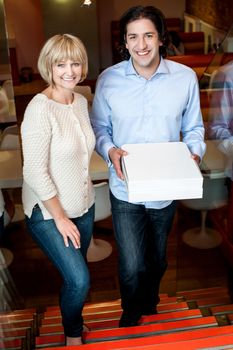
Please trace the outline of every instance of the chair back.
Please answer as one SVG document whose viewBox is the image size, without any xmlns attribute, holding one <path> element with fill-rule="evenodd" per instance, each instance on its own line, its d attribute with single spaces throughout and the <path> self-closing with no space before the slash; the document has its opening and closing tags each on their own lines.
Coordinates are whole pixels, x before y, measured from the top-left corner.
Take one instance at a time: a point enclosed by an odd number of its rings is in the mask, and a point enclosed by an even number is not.
<svg viewBox="0 0 233 350">
<path fill-rule="evenodd" d="M 14 92 L 12 80 L 8 79 L 10 80 L 5 80 L 2 85 L 2 87 L 5 91 L 8 98 L 10 100 L 14 99 Z"/>
<path fill-rule="evenodd" d="M 95 194 L 95 222 L 98 221 L 108 218 L 111 214 L 111 206 L 109 196 L 109 186 L 107 182 L 100 182 L 102 183 L 94 184 Z"/>
<path fill-rule="evenodd" d="M 0 122 L 5 122 L 9 121 L 9 101 L 6 94 L 5 90 L 2 88 L 0 88 Z"/>
<path fill-rule="evenodd" d="M 0 146 L 0 150 L 11 150 L 20 149 L 20 144 L 19 135 L 7 134 L 2 139 Z"/>
<path fill-rule="evenodd" d="M 91 90 L 91 87 L 87 85 L 77 85 L 74 90 L 75 90 L 75 92 L 79 93 L 84 96 L 87 100 L 90 107 L 92 104 L 93 98 L 93 94 Z"/>
</svg>

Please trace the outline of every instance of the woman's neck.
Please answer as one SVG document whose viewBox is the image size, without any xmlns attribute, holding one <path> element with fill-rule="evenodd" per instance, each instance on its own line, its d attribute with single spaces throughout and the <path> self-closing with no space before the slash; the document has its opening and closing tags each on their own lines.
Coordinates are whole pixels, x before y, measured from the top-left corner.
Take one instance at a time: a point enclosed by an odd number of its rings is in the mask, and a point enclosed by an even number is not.
<svg viewBox="0 0 233 350">
<path fill-rule="evenodd" d="M 64 104 L 72 104 L 74 99 L 74 95 L 72 90 L 64 89 L 59 89 L 49 86 L 48 88 L 43 91 L 43 92 L 48 98 L 53 100 L 56 102 Z"/>
</svg>

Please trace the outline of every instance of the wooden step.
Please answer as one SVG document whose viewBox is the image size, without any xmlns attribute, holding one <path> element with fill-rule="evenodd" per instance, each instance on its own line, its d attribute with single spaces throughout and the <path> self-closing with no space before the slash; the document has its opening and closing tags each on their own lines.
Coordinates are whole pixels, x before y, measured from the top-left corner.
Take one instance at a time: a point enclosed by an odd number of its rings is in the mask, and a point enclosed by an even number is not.
<svg viewBox="0 0 233 350">
<path fill-rule="evenodd" d="M 183 342 L 174 342 L 166 344 L 162 344 L 144 345 L 137 347 L 137 350 L 188 350 L 186 349 L 193 350 L 200 349 L 205 350 L 209 350 L 214 349 L 212 350 L 221 349 L 232 349 L 233 341 L 233 335 L 226 335 L 216 336 L 211 338 L 199 339 L 191 340 Z M 128 348 L 124 348 L 124 350 L 132 350 L 132 347 L 126 347 Z"/>
<path fill-rule="evenodd" d="M 23 345 L 22 343 L 22 339 L 14 339 L 6 340 L 0 339 L 0 349 L 5 350 L 16 350 L 20 349 L 21 350 Z"/>
<path fill-rule="evenodd" d="M 28 328 L 32 327 L 33 323 L 33 320 L 19 320 L 16 322 L 11 322 L 1 323 L 0 325 L 0 329 L 4 330 L 8 329 L 12 329 L 12 328 L 16 329 L 23 328 Z"/>
<path fill-rule="evenodd" d="M 209 307 L 222 305 L 226 305 L 231 303 L 231 298 L 228 296 L 225 297 L 221 296 L 220 297 L 216 297 L 201 299 L 196 301 L 197 305 L 199 308 L 204 307 Z"/>
<path fill-rule="evenodd" d="M 146 336 L 154 334 L 159 334 L 171 332 L 180 331 L 197 328 L 205 327 L 209 327 L 218 325 L 216 320 L 214 316 L 205 317 L 190 319 L 174 321 L 155 324 L 142 325 L 140 326 L 123 328 L 119 328 L 107 330 L 100 330 L 88 332 L 85 335 L 85 341 L 88 342 L 99 341 L 119 339 L 123 338 L 132 337 L 142 336 Z"/>
<path fill-rule="evenodd" d="M 85 305 L 83 311 L 83 316 L 88 315 L 94 313 L 99 313 L 107 311 L 111 311 L 122 310 L 121 307 L 121 302 L 119 298 L 118 300 L 111 302 L 98 303 L 91 305 Z M 158 305 L 158 310 L 161 309 L 169 309 L 170 307 L 166 305 L 174 304 L 175 305 L 181 302 L 176 298 L 178 297 L 169 297 L 165 298 L 161 299 L 159 304 Z M 61 314 L 59 306 L 55 306 L 51 307 L 47 307 L 43 314 L 44 314 L 44 318 L 49 317 L 57 316 L 61 315 Z M 176 308 L 176 306 L 173 307 Z"/>
<path fill-rule="evenodd" d="M 176 295 L 180 297 L 182 296 L 186 298 L 185 299 L 190 301 L 199 299 L 208 298 L 212 296 L 216 296 L 217 297 L 221 295 L 229 295 L 229 292 L 227 288 L 225 287 L 212 287 L 210 288 L 198 289 L 192 290 L 180 291 L 176 292 Z"/>
<path fill-rule="evenodd" d="M 105 310 L 101 312 L 92 313 L 88 313 L 88 310 L 87 312 L 83 314 L 84 320 L 84 322 L 87 322 L 91 320 L 104 319 L 112 318 L 115 319 L 120 318 L 122 311 L 121 309 L 118 309 L 114 310 L 110 310 L 112 311 Z M 189 310 L 189 305 L 185 302 L 178 302 L 174 303 L 166 304 L 162 305 L 158 305 L 158 312 L 161 313 L 166 313 L 175 311 L 188 310 Z M 42 315 L 41 323 L 42 325 L 49 324 L 55 324 L 59 325 L 61 322 L 61 318 L 60 311 L 56 310 L 51 310 L 51 312 L 47 311 Z"/>
<path fill-rule="evenodd" d="M 214 315 L 218 315 L 232 313 L 233 311 L 233 304 L 228 304 L 226 305 L 214 306 L 209 308 L 213 316 Z"/>
<path fill-rule="evenodd" d="M 118 310 L 109 312 L 106 311 L 102 313 L 94 314 L 84 315 L 84 322 L 86 323 L 90 321 L 98 320 L 111 319 L 119 319 L 122 313 L 122 311 L 121 310 Z M 61 316 L 53 316 L 55 317 L 50 317 L 42 318 L 41 320 L 41 324 L 44 325 L 48 325 L 50 324 L 57 325 L 61 324 Z"/>
<path fill-rule="evenodd" d="M 156 323 L 161 322 L 166 322 L 179 320 L 191 318 L 202 317 L 202 314 L 200 310 L 198 309 L 193 309 L 191 310 L 187 309 L 189 310 L 173 311 L 165 313 L 159 313 L 154 315 L 144 316 L 140 319 L 140 324 Z"/>
<path fill-rule="evenodd" d="M 27 330 L 30 330 L 30 328 L 21 328 L 17 329 L 11 328 L 13 329 L 0 329 L 0 339 L 11 339 L 15 338 L 18 339 L 26 337 L 27 333 Z"/>
<path fill-rule="evenodd" d="M 191 329 L 217 326 L 216 317 L 211 316 L 205 317 L 192 319 L 173 321 L 171 322 L 145 325 L 133 327 L 110 329 L 104 330 L 100 330 L 88 332 L 84 332 L 84 339 L 86 343 L 93 342 L 116 340 L 128 338 L 146 337 L 149 336 L 162 334 L 172 332 L 186 331 Z M 54 345 L 63 345 L 64 341 L 64 334 L 59 334 L 57 335 L 43 335 L 36 337 L 36 346 L 44 345 L 48 346 L 48 344 Z"/>
<path fill-rule="evenodd" d="M 198 308 L 193 310 L 184 310 L 158 314 L 148 316 L 144 316 L 140 319 L 139 324 L 145 324 L 163 322 L 168 322 L 178 320 L 198 317 L 202 317 L 202 313 Z M 119 317 L 115 318 L 105 319 L 89 320 L 85 320 L 86 325 L 92 330 L 100 329 L 113 328 L 118 327 L 119 323 Z M 39 334 L 48 334 L 61 333 L 63 329 L 62 327 L 61 318 L 51 318 L 55 321 L 52 324 L 50 319 L 50 323 L 42 323 L 40 329 Z M 47 319 L 41 321 L 47 321 Z"/>
<path fill-rule="evenodd" d="M 159 314 L 147 316 L 142 317 L 139 323 L 142 325 L 154 323 L 165 322 L 171 322 L 177 320 L 181 320 L 198 317 L 202 317 L 201 311 L 197 309 L 195 310 L 189 310 Z M 113 328 L 117 328 L 119 325 L 119 318 L 115 319 L 95 320 L 88 321 L 84 323 L 89 327 L 91 331 L 94 330 L 106 329 Z M 50 334 L 63 333 L 63 327 L 61 323 L 59 324 L 53 324 L 46 325 L 42 324 L 39 330 L 40 335 L 46 334 Z"/>
<path fill-rule="evenodd" d="M 1 315 L 0 318 L 0 325 L 4 323 L 11 323 L 24 321 L 29 320 L 33 320 L 34 318 L 34 314 L 29 314 L 25 313 L 27 314 L 13 314 Z"/>
<path fill-rule="evenodd" d="M 233 325 L 233 310 L 232 313 L 227 314 L 227 318 L 230 324 Z"/>
<path fill-rule="evenodd" d="M 223 335 L 229 335 L 233 334 L 233 326 L 227 326 L 223 327 L 214 327 L 189 330 L 182 332 L 171 333 L 159 335 L 155 335 L 146 337 L 141 337 L 129 339 L 125 339 L 108 342 L 102 342 L 86 344 L 74 347 L 78 349 L 93 350 L 97 350 L 126 349 L 128 345 L 132 349 L 133 347 L 137 348 L 139 346 L 152 345 L 164 343 L 172 343 L 180 341 L 184 342 L 185 341 L 189 342 L 194 339 L 200 339 L 208 337 L 208 338 Z M 49 336 L 41 338 L 37 338 L 37 344 L 36 348 L 40 348 L 54 350 L 67 350 L 67 347 L 63 347 L 64 343 L 64 336 L 60 335 L 55 336 Z M 52 344 L 57 345 L 56 348 L 52 346 L 51 348 Z M 190 349 L 189 348 L 186 342 L 186 349 Z"/>
</svg>

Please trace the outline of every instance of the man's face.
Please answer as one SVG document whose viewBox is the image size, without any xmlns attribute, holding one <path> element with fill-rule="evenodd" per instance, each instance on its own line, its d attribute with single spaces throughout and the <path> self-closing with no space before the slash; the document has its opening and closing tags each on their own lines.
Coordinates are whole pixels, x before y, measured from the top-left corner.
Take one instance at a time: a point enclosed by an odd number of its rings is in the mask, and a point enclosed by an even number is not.
<svg viewBox="0 0 233 350">
<path fill-rule="evenodd" d="M 127 26 L 126 41 L 126 46 L 132 58 L 133 64 L 135 69 L 140 75 L 148 77 L 152 75 L 156 70 L 160 61 L 159 47 L 162 46 L 162 42 L 159 40 L 159 36 L 157 31 L 152 21 L 145 18 L 141 18 L 129 23 Z"/>
</svg>

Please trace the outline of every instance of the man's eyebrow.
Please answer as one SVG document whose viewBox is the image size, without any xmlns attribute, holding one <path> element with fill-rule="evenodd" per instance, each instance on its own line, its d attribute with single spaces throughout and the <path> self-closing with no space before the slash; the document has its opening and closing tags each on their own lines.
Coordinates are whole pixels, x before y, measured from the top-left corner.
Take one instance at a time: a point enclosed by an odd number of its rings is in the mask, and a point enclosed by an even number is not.
<svg viewBox="0 0 233 350">
<path fill-rule="evenodd" d="M 155 32 L 154 31 L 151 31 L 143 33 L 144 35 L 147 34 L 155 34 Z M 136 35 L 139 33 L 129 33 L 131 32 L 127 33 L 127 35 Z"/>
</svg>

